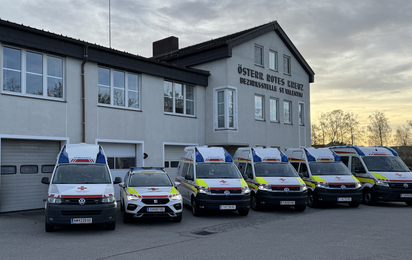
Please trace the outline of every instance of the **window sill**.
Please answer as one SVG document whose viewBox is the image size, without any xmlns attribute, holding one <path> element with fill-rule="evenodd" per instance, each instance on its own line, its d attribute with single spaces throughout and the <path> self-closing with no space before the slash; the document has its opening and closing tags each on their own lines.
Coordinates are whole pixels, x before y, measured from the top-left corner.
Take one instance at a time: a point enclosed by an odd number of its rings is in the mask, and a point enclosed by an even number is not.
<svg viewBox="0 0 412 260">
<path fill-rule="evenodd" d="M 267 121 L 263 119 L 259 119 L 255 118 L 255 121 L 264 122 L 265 122 Z"/>
<path fill-rule="evenodd" d="M 281 123 L 278 121 L 270 121 L 270 123 Z"/>
<path fill-rule="evenodd" d="M 138 112 L 142 112 L 142 110 L 141 109 L 137 109 L 124 107 L 115 106 L 102 104 L 98 103 L 98 107 L 110 108 L 115 109 L 125 110 Z"/>
<path fill-rule="evenodd" d="M 294 124 L 290 123 L 284 122 L 285 125 L 292 125 Z"/>
<path fill-rule="evenodd" d="M 255 63 L 254 65 L 259 67 L 264 68 L 264 65 L 258 64 Z"/>
<path fill-rule="evenodd" d="M 64 99 L 60 98 L 45 97 L 43 96 L 33 95 L 23 94 L 15 92 L 8 92 L 2 91 L 1 94 L 3 95 L 7 95 L 19 97 L 28 98 L 44 100 L 50 101 L 67 102 Z"/>
<path fill-rule="evenodd" d="M 213 130 L 218 131 L 237 131 L 237 128 L 216 128 Z"/>
<path fill-rule="evenodd" d="M 193 115 L 177 114 L 168 112 L 164 112 L 164 115 L 173 116 L 181 117 L 190 118 L 197 118 L 197 117 Z"/>
<path fill-rule="evenodd" d="M 291 76 L 291 73 L 283 73 L 283 75 L 287 76 Z"/>
</svg>

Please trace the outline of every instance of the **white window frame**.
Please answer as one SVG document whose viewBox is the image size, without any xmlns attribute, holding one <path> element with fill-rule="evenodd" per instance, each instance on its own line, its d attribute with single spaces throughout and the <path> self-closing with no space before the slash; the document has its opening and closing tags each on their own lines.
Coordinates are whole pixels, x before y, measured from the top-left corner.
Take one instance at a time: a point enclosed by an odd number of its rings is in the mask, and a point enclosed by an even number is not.
<svg viewBox="0 0 412 260">
<path fill-rule="evenodd" d="M 0 87 L 1 93 L 6 94 L 36 98 L 63 101 L 65 100 L 65 59 L 61 57 L 27 49 L 25 49 L 9 45 L 0 45 Z M 5 68 L 3 63 L 4 55 L 4 48 L 8 48 L 18 50 L 20 51 L 20 64 L 21 66 L 19 71 L 20 75 L 20 92 L 4 90 L 4 85 L 3 80 L 4 72 Z M 34 75 L 42 76 L 42 95 L 27 93 L 27 74 Z M 42 56 L 42 74 L 27 71 L 27 52 L 37 54 Z M 56 97 L 48 96 L 48 78 L 53 78 L 60 79 L 62 83 L 62 97 Z M 48 75 L 48 57 L 60 59 L 62 66 L 62 75 L 63 76 L 59 77 Z M 5 70 L 17 71 L 13 69 L 7 69 Z"/>
<path fill-rule="evenodd" d="M 258 66 L 264 67 L 264 47 L 260 45 L 256 44 L 254 46 L 254 64 Z M 261 50 L 261 55 L 260 60 L 261 58 L 261 64 L 257 63 L 256 60 L 256 50 L 257 48 Z"/>
<path fill-rule="evenodd" d="M 255 120 L 262 121 L 264 121 L 265 117 L 265 108 L 264 110 L 265 104 L 265 99 L 263 95 L 255 94 L 255 100 L 254 98 L 255 104 Z M 261 107 L 259 108 L 257 106 L 257 99 L 260 99 L 261 103 Z M 256 109 L 257 110 L 258 109 L 262 110 L 261 111 L 260 115 L 258 117 Z"/>
<path fill-rule="evenodd" d="M 283 73 L 286 75 L 291 75 L 291 57 L 286 55 L 283 55 Z"/>
<path fill-rule="evenodd" d="M 270 50 L 269 51 L 269 69 L 274 71 L 278 71 L 278 53 L 276 51 Z M 273 53 L 273 62 L 271 62 L 271 56 Z"/>
<path fill-rule="evenodd" d="M 98 68 L 109 70 L 109 85 L 98 84 L 97 83 L 98 91 L 98 95 L 100 87 L 103 87 L 110 88 L 110 104 L 100 103 L 98 99 L 98 106 L 103 106 L 107 107 L 127 109 L 134 110 L 141 110 L 141 76 L 140 74 L 114 69 L 102 66 L 98 66 Z M 124 105 L 114 105 L 114 90 L 117 89 L 121 89 L 119 88 L 114 86 L 114 72 L 120 72 L 124 74 L 124 89 L 123 87 L 124 95 Z M 128 101 L 129 91 L 138 93 L 138 106 L 136 107 L 129 107 Z M 128 88 L 128 77 L 129 73 L 131 75 L 136 75 L 137 77 L 137 85 L 138 83 L 137 91 Z"/>
<path fill-rule="evenodd" d="M 172 83 L 172 92 L 173 110 L 172 112 L 166 111 L 164 111 L 165 114 L 174 115 L 184 116 L 191 117 L 195 117 L 196 113 L 196 101 L 195 103 L 196 97 L 196 89 L 195 85 L 189 84 L 185 84 L 180 82 L 176 82 L 168 80 L 164 80 L 164 82 L 168 82 Z M 183 95 L 183 113 L 177 113 L 176 110 L 176 99 L 177 99 L 175 95 L 175 85 L 179 83 L 182 87 Z M 193 103 L 193 114 L 186 114 L 187 105 L 187 101 L 192 101 Z M 188 86 L 193 88 L 193 99 L 188 99 L 187 96 L 187 88 Z M 164 94 L 164 88 L 163 90 L 163 96 Z"/>
<path fill-rule="evenodd" d="M 238 110 L 237 108 L 238 104 L 237 89 L 236 87 L 228 86 L 222 86 L 224 87 L 220 87 L 214 88 L 214 96 L 213 100 L 214 106 L 213 116 L 214 124 L 214 130 L 237 130 L 238 126 Z M 224 126 L 219 128 L 218 123 L 218 92 L 220 92 L 223 91 L 224 93 Z M 233 102 L 232 101 L 233 109 L 232 107 L 233 115 L 233 126 L 229 126 L 229 117 L 231 116 L 229 112 L 230 108 L 228 100 L 230 91 L 232 92 Z"/>
<path fill-rule="evenodd" d="M 304 126 L 305 124 L 305 117 L 304 119 L 305 113 L 304 104 L 303 102 L 299 102 L 298 105 L 299 106 L 298 111 L 299 124 L 300 126 Z"/>
<path fill-rule="evenodd" d="M 269 103 L 270 109 L 270 121 L 273 122 L 277 122 L 275 123 L 279 122 L 279 100 L 278 98 L 270 97 L 270 105 Z M 276 109 L 275 116 L 275 120 L 273 120 L 272 105 L 272 101 L 273 101 L 277 102 L 275 104 Z"/>
<path fill-rule="evenodd" d="M 284 100 L 283 103 L 283 110 L 284 120 L 284 124 L 292 124 L 292 101 L 286 100 Z M 288 104 L 289 104 L 289 117 L 286 116 L 286 112 L 285 105 Z M 289 119 L 289 121 L 286 120 Z"/>
</svg>

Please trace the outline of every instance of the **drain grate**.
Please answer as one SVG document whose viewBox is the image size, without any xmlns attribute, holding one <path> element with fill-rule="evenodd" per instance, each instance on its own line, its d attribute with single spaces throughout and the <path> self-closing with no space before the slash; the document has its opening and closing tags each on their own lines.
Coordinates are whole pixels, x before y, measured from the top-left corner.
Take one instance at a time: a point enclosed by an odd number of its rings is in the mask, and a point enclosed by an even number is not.
<svg viewBox="0 0 412 260">
<path fill-rule="evenodd" d="M 191 233 L 193 234 L 206 236 L 207 235 L 215 234 L 217 232 L 212 232 L 205 230 L 199 230 L 201 231 L 195 231 Z"/>
</svg>

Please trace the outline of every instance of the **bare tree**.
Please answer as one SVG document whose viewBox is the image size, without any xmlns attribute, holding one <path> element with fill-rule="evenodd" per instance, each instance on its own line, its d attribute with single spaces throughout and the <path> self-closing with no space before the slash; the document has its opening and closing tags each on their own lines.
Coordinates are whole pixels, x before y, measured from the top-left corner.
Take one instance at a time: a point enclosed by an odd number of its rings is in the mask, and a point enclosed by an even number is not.
<svg viewBox="0 0 412 260">
<path fill-rule="evenodd" d="M 345 116 L 343 111 L 339 109 L 340 110 L 334 110 L 326 114 L 326 125 L 327 129 L 326 133 L 330 140 L 330 142 L 342 142 L 343 140 L 343 134 L 345 130 L 345 119 L 344 121 Z"/>
<path fill-rule="evenodd" d="M 320 126 L 318 124 L 312 123 L 311 128 L 311 144 L 314 145 L 318 145 L 322 144 L 323 138 L 322 139 L 322 134 Z"/>
<path fill-rule="evenodd" d="M 350 112 L 345 114 L 345 118 L 344 118 L 346 126 L 346 134 L 348 141 L 347 143 L 349 143 L 352 145 L 357 141 L 360 139 L 362 130 L 361 129 L 359 126 L 359 121 L 357 121 L 357 119 L 358 115 L 357 115 L 352 112 Z"/>
<path fill-rule="evenodd" d="M 400 146 L 407 146 L 411 145 L 411 126 L 409 123 L 406 125 L 404 125 L 397 127 L 395 134 L 395 142 Z"/>
<path fill-rule="evenodd" d="M 378 145 L 383 146 L 383 145 L 388 143 L 391 136 L 391 129 L 389 125 L 389 121 L 388 119 L 382 111 L 375 111 L 375 112 L 367 118 L 370 120 L 370 123 L 367 127 L 368 132 L 369 136 L 369 143 L 372 145 Z"/>
</svg>

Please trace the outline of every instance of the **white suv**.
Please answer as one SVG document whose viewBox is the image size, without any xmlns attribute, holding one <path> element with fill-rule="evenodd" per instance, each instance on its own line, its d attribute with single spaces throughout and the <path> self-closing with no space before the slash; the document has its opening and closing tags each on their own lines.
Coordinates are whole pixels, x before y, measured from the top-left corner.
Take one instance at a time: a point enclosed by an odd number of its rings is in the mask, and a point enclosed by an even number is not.
<svg viewBox="0 0 412 260">
<path fill-rule="evenodd" d="M 124 183 L 120 184 L 120 193 L 121 197 L 120 201 L 123 214 L 123 219 L 124 223 L 129 223 L 133 218 L 152 217 L 160 217 L 171 218 L 176 222 L 181 222 L 182 218 L 182 207 L 183 209 L 182 197 L 176 188 L 177 184 L 173 183 L 162 167 L 134 167 L 129 170 L 124 179 Z"/>
</svg>

